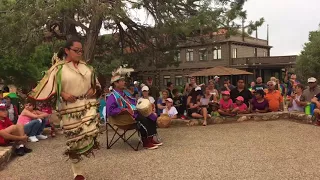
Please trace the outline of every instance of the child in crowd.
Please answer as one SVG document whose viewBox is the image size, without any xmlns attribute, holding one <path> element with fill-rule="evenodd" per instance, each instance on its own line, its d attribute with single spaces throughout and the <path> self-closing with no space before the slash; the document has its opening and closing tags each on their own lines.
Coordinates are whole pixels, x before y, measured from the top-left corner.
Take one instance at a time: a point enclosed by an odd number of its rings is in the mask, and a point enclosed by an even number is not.
<svg viewBox="0 0 320 180">
<path fill-rule="evenodd" d="M 176 108 L 173 105 L 173 100 L 171 98 L 167 98 L 166 101 L 166 107 L 167 108 L 163 109 L 163 114 L 168 114 L 168 116 L 172 119 L 177 119 L 178 112 Z"/>
<path fill-rule="evenodd" d="M 186 117 L 184 115 L 185 110 L 185 106 L 183 104 L 183 98 L 180 94 L 178 90 L 179 89 L 173 89 L 172 93 L 174 97 L 173 98 L 173 106 L 177 109 L 178 113 L 177 116 L 181 118 L 182 119 L 186 119 Z"/>
<path fill-rule="evenodd" d="M 232 109 L 233 107 L 232 113 L 237 114 L 245 114 L 250 112 L 248 112 L 248 108 L 247 106 L 244 102 L 244 98 L 242 96 L 238 96 L 236 99 L 236 102 L 234 103 Z"/>
<path fill-rule="evenodd" d="M 50 115 L 54 112 L 52 112 L 52 107 L 50 106 L 48 102 L 44 102 L 39 105 L 39 110 L 42 112 L 46 113 Z M 51 130 L 51 137 L 55 137 L 56 136 L 56 132 L 55 125 L 54 125 L 50 116 L 48 116 L 48 120 L 46 126 L 50 126 Z"/>
<path fill-rule="evenodd" d="M 230 92 L 228 91 L 222 91 L 222 98 L 219 103 L 220 105 L 220 107 L 218 111 L 220 115 L 225 116 L 234 116 L 234 114 L 232 112 L 232 107 L 233 103 L 231 99 L 230 98 Z"/>
</svg>

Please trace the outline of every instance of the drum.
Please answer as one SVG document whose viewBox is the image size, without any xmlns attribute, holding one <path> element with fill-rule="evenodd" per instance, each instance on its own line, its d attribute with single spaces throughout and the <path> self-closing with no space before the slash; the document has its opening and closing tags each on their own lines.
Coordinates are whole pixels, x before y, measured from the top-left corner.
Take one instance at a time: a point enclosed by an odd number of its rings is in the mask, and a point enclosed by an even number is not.
<svg viewBox="0 0 320 180">
<path fill-rule="evenodd" d="M 170 126 L 171 120 L 171 119 L 168 114 L 161 114 L 159 118 L 158 116 L 157 123 L 159 128 L 168 128 Z"/>
<path fill-rule="evenodd" d="M 147 117 L 153 112 L 152 109 L 153 111 L 152 105 L 148 99 L 142 99 L 140 100 L 139 100 L 136 107 L 139 112 L 142 116 Z"/>
</svg>

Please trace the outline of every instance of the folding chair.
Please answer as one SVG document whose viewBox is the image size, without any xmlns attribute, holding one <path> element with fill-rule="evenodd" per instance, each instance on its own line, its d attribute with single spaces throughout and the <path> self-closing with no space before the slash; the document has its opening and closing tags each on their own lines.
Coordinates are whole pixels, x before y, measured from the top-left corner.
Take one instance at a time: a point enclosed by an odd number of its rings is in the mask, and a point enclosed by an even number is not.
<svg viewBox="0 0 320 180">
<path fill-rule="evenodd" d="M 139 122 L 133 124 L 122 126 L 114 125 L 114 126 L 107 121 L 106 122 L 106 135 L 107 145 L 107 149 L 109 149 L 120 139 L 121 139 L 133 149 L 133 150 L 138 151 L 139 147 L 142 143 L 141 142 L 141 138 L 139 130 Z M 137 132 L 139 139 L 139 140 L 138 144 L 135 146 L 132 145 L 129 141 Z M 109 136 L 108 131 L 109 133 L 109 128 L 114 131 L 114 133 L 110 141 L 109 140 Z M 129 131 L 133 131 L 132 130 L 135 132 L 129 133 L 129 136 L 127 136 Z M 120 131 L 123 130 L 123 132 Z M 119 137 L 116 137 L 117 136 Z"/>
</svg>

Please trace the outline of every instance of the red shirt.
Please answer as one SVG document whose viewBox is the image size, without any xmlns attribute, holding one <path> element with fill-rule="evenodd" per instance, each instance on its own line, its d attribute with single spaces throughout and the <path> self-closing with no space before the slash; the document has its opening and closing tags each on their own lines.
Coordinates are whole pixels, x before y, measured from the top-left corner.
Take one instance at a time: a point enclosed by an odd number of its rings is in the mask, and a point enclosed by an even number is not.
<svg viewBox="0 0 320 180">
<path fill-rule="evenodd" d="M 8 127 L 14 124 L 10 121 L 10 119 L 6 117 L 4 119 L 0 120 L 0 130 L 6 129 Z M 6 145 L 7 143 L 4 138 L 0 136 L 0 145 Z"/>
</svg>

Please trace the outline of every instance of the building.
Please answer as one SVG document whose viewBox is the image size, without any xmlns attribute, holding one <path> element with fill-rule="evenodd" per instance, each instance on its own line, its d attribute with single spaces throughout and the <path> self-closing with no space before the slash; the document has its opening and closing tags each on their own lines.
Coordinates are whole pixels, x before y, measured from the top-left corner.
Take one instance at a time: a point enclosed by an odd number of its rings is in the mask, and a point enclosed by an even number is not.
<svg viewBox="0 0 320 180">
<path fill-rule="evenodd" d="M 282 79 L 286 67 L 287 68 L 291 68 L 295 65 L 297 56 L 270 56 L 270 51 L 272 47 L 269 45 L 268 41 L 247 36 L 236 35 L 228 37 L 224 34 L 214 34 L 195 38 L 190 38 L 185 42 L 181 43 L 179 46 L 179 54 L 173 59 L 180 62 L 179 66 L 174 66 L 163 68 L 157 68 L 153 66 L 147 66 L 142 64 L 136 71 L 133 78 L 145 81 L 149 77 L 153 78 L 156 85 L 163 88 L 168 81 L 172 82 L 177 86 L 183 86 L 188 80 L 187 75 L 193 72 L 217 66 L 233 67 L 251 72 L 255 74 L 247 78 L 248 81 L 253 81 L 257 76 L 261 76 L 266 80 L 273 76 Z M 201 77 L 197 80 L 199 83 L 206 82 L 209 77 Z"/>
</svg>

